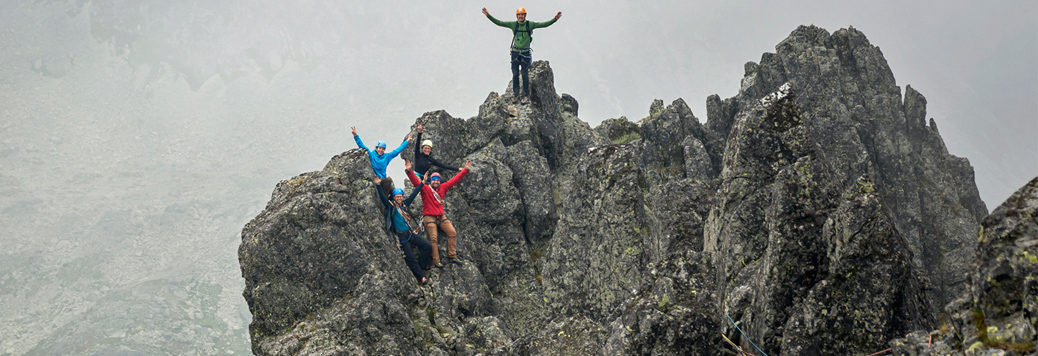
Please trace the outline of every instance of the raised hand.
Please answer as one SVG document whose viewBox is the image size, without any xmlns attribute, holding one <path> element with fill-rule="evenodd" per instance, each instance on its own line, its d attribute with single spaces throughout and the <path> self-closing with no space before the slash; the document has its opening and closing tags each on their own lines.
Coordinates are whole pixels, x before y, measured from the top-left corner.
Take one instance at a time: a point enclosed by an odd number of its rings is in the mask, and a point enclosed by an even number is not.
<svg viewBox="0 0 1038 356">
<path fill-rule="evenodd" d="M 559 20 L 561 16 L 561 12 L 562 11 L 558 12 L 554 18 L 555 20 Z"/>
<path fill-rule="evenodd" d="M 469 170 L 470 170 L 471 162 L 470 160 L 467 160 L 464 166 L 464 169 Z"/>
<path fill-rule="evenodd" d="M 409 134 L 407 138 L 407 142 L 412 143 L 413 143 L 413 134 Z"/>
<path fill-rule="evenodd" d="M 482 12 L 485 16 L 489 16 L 489 14 L 486 8 L 482 8 Z"/>
<path fill-rule="evenodd" d="M 417 131 L 418 133 L 422 133 L 423 131 L 423 125 L 420 123 L 418 123 L 417 127 Z"/>
<path fill-rule="evenodd" d="M 406 160 L 406 159 L 404 160 L 405 164 L 405 171 L 409 171 L 412 170 L 412 164 L 410 160 Z"/>
<path fill-rule="evenodd" d="M 357 136 L 357 132 L 355 127 L 351 126 L 351 132 L 353 136 Z"/>
</svg>

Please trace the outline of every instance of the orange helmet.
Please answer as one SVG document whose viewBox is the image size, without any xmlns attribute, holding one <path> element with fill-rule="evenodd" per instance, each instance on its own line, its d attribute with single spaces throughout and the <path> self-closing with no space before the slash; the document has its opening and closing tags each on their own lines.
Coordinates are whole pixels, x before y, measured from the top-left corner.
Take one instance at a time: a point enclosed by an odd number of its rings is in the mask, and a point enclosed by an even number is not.
<svg viewBox="0 0 1038 356">
<path fill-rule="evenodd" d="M 527 13 L 525 9 L 526 8 L 521 7 L 516 10 L 516 15 L 523 14 L 525 15 Z"/>
</svg>

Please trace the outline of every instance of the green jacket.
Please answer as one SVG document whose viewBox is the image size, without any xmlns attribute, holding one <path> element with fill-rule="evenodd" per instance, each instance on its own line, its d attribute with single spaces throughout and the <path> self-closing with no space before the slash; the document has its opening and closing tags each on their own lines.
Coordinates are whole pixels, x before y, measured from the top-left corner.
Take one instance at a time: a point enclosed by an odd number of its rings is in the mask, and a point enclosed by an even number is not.
<svg viewBox="0 0 1038 356">
<path fill-rule="evenodd" d="M 516 31 L 512 45 L 513 50 L 524 52 L 529 50 L 532 39 L 530 35 L 531 31 L 525 31 L 529 25 L 529 30 L 539 28 L 548 27 L 557 21 L 554 19 L 544 22 L 525 21 L 519 24 L 519 31 Z M 499 26 L 514 30 L 516 25 L 517 21 L 502 21 L 497 19 L 490 15 L 487 15 L 488 19 L 495 24 Z"/>
</svg>

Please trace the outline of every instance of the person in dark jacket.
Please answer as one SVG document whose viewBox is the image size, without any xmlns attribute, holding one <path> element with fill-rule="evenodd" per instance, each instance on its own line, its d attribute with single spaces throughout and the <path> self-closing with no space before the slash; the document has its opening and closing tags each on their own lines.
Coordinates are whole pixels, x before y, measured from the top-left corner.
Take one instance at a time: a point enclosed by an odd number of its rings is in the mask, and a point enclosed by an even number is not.
<svg viewBox="0 0 1038 356">
<path fill-rule="evenodd" d="M 428 280 L 422 271 L 430 269 L 432 257 L 432 246 L 427 240 L 411 229 L 409 221 L 411 220 L 410 215 L 404 211 L 414 201 L 424 184 L 420 182 L 409 196 L 405 198 L 403 189 L 395 188 L 392 193 L 393 199 L 391 200 L 386 196 L 381 187 L 381 178 L 374 177 L 374 186 L 385 209 L 386 229 L 391 232 L 397 237 L 398 243 L 405 255 L 405 262 L 420 285 L 426 284 Z M 415 256 L 413 248 L 418 248 L 420 253 L 420 262 Z"/>
<path fill-rule="evenodd" d="M 444 164 L 432 158 L 431 154 L 433 146 L 433 142 L 429 140 L 422 141 L 423 128 L 422 124 L 418 123 L 417 130 L 416 142 L 421 142 L 421 146 L 414 150 L 414 160 L 413 169 L 416 175 L 419 179 L 423 179 L 424 175 L 434 166 L 436 166 L 446 170 L 457 171 L 460 169 L 458 168 Z"/>
</svg>

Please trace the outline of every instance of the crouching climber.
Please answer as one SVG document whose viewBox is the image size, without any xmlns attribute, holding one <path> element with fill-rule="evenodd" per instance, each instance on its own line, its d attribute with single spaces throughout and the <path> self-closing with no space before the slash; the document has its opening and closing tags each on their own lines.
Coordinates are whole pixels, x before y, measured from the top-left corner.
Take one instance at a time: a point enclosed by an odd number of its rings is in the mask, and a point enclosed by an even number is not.
<svg viewBox="0 0 1038 356">
<path fill-rule="evenodd" d="M 398 245 L 404 253 L 406 264 L 420 285 L 427 284 L 427 279 L 424 275 L 423 270 L 429 270 L 431 262 L 432 247 L 429 242 L 412 229 L 408 221 L 412 220 L 409 214 L 405 210 L 414 200 L 424 184 L 420 182 L 416 184 L 416 188 L 410 195 L 405 198 L 403 189 L 395 188 L 392 192 L 392 199 L 388 198 L 381 188 L 382 179 L 375 177 L 374 181 L 376 190 L 385 209 L 386 229 L 391 232 L 397 237 Z M 419 248 L 420 262 L 415 256 L 414 248 Z"/>
<path fill-rule="evenodd" d="M 376 176 L 382 180 L 383 194 L 389 195 L 393 187 L 393 182 L 391 178 L 387 178 L 386 170 L 390 161 L 401 153 L 414 138 L 409 134 L 399 147 L 388 153 L 386 153 L 387 146 L 385 141 L 378 141 L 374 151 L 370 150 L 362 141 L 358 135 L 355 127 L 351 127 L 351 132 L 358 147 L 363 149 L 368 153 L 371 166 Z"/>
<path fill-rule="evenodd" d="M 447 247 L 448 257 L 452 263 L 461 263 L 457 258 L 457 233 L 450 220 L 445 217 L 445 196 L 448 190 L 457 183 L 469 172 L 471 161 L 467 161 L 459 173 L 449 180 L 441 183 L 441 176 L 437 173 L 432 173 L 427 175 L 428 184 L 420 188 L 422 196 L 423 214 L 423 223 L 426 229 L 426 233 L 432 246 L 432 263 L 439 268 L 443 266 L 440 262 L 437 239 L 438 235 L 438 229 L 443 230 L 447 236 Z M 413 185 L 417 186 L 421 183 L 412 171 L 410 162 L 405 162 L 405 172 Z"/>
</svg>

